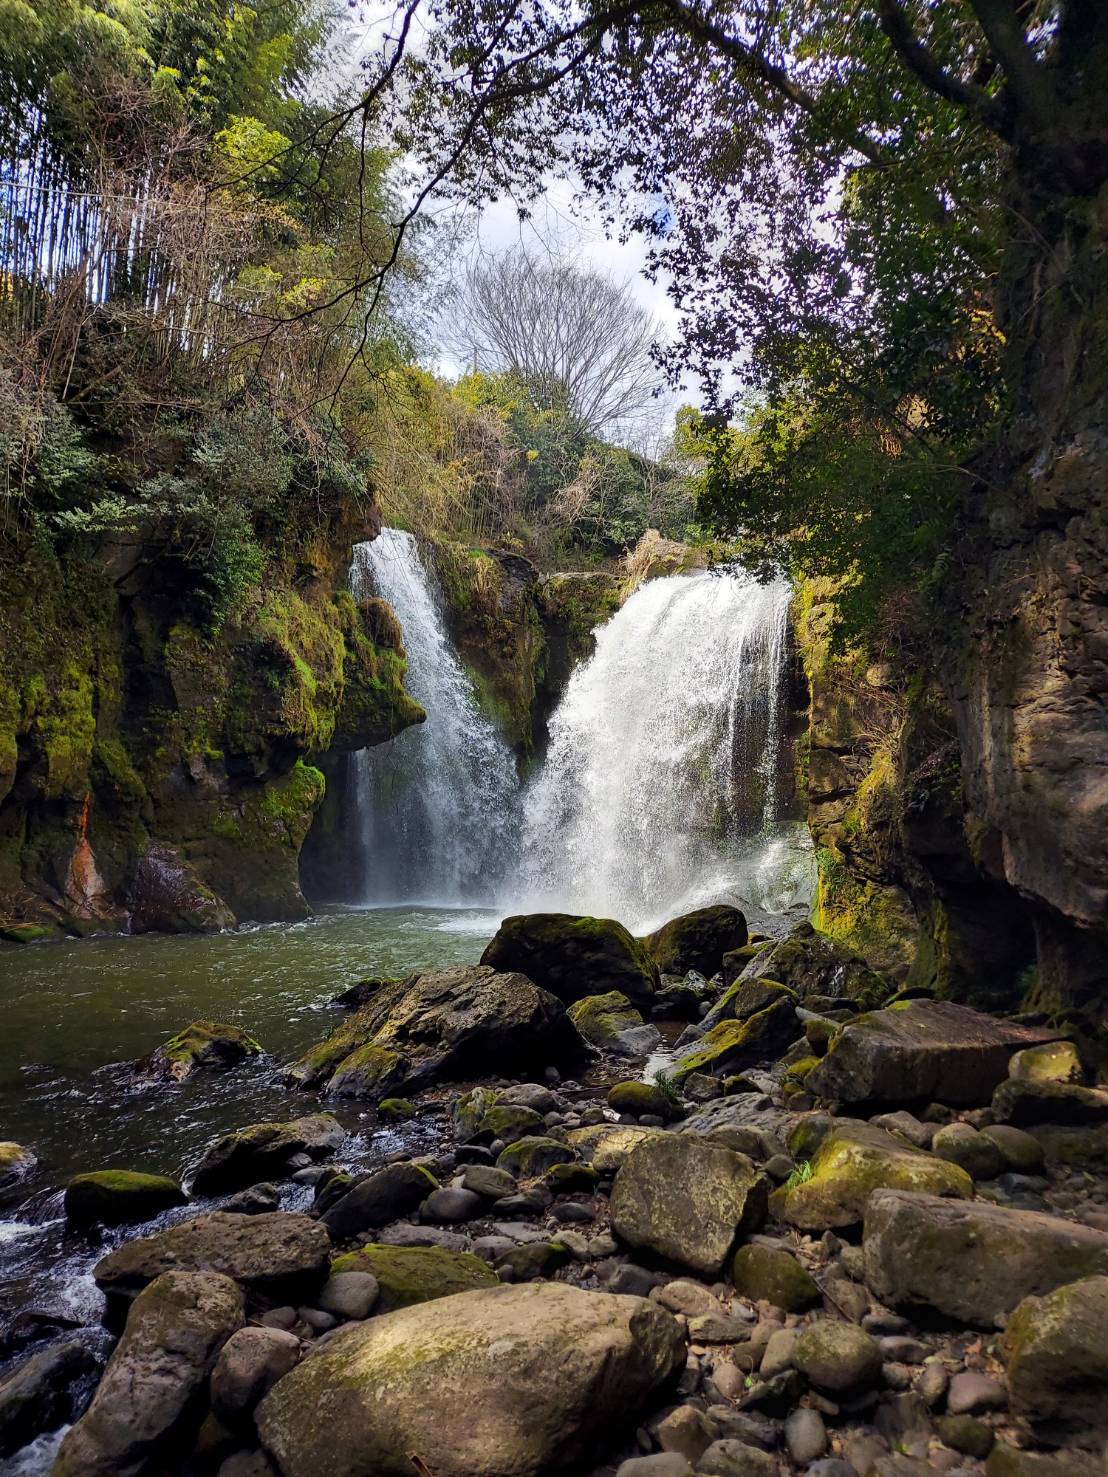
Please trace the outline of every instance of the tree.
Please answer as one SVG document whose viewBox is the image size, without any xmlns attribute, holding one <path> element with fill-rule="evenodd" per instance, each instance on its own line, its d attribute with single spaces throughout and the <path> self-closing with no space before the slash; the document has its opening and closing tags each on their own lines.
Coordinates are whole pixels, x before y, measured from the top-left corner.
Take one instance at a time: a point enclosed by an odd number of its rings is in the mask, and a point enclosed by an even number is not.
<svg viewBox="0 0 1108 1477">
<path fill-rule="evenodd" d="M 535 410 L 562 412 L 584 432 L 600 435 L 627 428 L 647 411 L 661 389 L 661 377 L 652 357 L 658 331 L 650 314 L 635 302 L 629 287 L 598 271 L 580 268 L 567 261 L 538 261 L 521 247 L 470 268 L 460 297 L 451 343 L 468 369 L 495 374 L 508 374 L 527 390 Z"/>
</svg>

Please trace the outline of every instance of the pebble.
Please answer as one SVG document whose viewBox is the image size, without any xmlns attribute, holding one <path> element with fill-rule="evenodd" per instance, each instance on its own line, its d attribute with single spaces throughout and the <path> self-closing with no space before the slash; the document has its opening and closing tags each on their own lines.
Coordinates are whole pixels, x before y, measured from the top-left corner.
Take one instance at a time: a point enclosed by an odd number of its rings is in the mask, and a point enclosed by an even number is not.
<svg viewBox="0 0 1108 1477">
<path fill-rule="evenodd" d="M 707 1315 L 724 1315 L 724 1310 L 720 1302 L 711 1291 L 699 1283 L 687 1278 L 678 1278 L 656 1287 L 651 1295 L 652 1299 L 669 1311 L 691 1317 Z"/>
<path fill-rule="evenodd" d="M 815 1460 L 825 1453 L 828 1443 L 827 1431 L 822 1418 L 818 1412 L 810 1408 L 800 1407 L 792 1412 L 785 1421 L 784 1436 L 786 1447 L 793 1461 L 803 1465 Z"/>
<path fill-rule="evenodd" d="M 369 1316 L 379 1297 L 379 1285 L 375 1277 L 365 1272 L 352 1271 L 335 1274 L 325 1283 L 318 1300 L 323 1311 L 343 1320 L 362 1320 Z"/>
<path fill-rule="evenodd" d="M 933 1408 L 939 1404 L 946 1393 L 950 1380 L 948 1371 L 938 1362 L 925 1365 L 916 1387 L 917 1391 L 928 1407 Z"/>
<path fill-rule="evenodd" d="M 299 1319 L 311 1329 L 317 1333 L 325 1333 L 335 1328 L 338 1320 L 331 1314 L 321 1309 L 309 1307 L 302 1307 L 297 1310 Z"/>
<path fill-rule="evenodd" d="M 951 1379 L 947 1396 L 947 1409 L 950 1414 L 970 1414 L 977 1411 L 1007 1408 L 1008 1398 L 1005 1388 L 996 1380 L 978 1371 L 966 1371 L 956 1375 Z"/>
<path fill-rule="evenodd" d="M 552 1207 L 551 1214 L 560 1223 L 570 1223 L 585 1224 L 595 1220 L 595 1212 L 587 1206 L 576 1202 L 569 1201 L 557 1203 Z"/>
<path fill-rule="evenodd" d="M 629 1294 L 647 1298 L 659 1279 L 659 1274 L 652 1272 L 633 1263 L 627 1263 L 618 1266 L 608 1280 L 608 1291 L 614 1294 Z"/>
<path fill-rule="evenodd" d="M 481 1197 L 469 1189 L 446 1187 L 434 1190 L 424 1201 L 420 1209 L 421 1217 L 427 1220 L 451 1223 L 464 1222 L 476 1216 L 481 1209 Z"/>
<path fill-rule="evenodd" d="M 725 1400 L 737 1402 L 745 1392 L 745 1377 L 735 1364 L 722 1361 L 714 1366 L 711 1378 L 712 1383 Z"/>
<path fill-rule="evenodd" d="M 695 1464 L 716 1438 L 717 1434 L 714 1425 L 703 1413 L 691 1406 L 683 1405 L 672 1411 L 657 1424 L 654 1435 L 663 1451 L 680 1453 L 687 1461 Z"/>
</svg>

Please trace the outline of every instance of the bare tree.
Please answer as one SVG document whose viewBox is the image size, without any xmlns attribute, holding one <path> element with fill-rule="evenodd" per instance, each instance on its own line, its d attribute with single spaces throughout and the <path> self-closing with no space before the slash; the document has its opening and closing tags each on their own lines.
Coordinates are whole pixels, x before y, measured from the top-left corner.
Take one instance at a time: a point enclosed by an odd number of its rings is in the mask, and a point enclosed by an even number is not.
<svg viewBox="0 0 1108 1477">
<path fill-rule="evenodd" d="M 628 427 L 645 412 L 662 389 L 662 376 L 651 354 L 658 328 L 650 314 L 635 302 L 628 285 L 597 271 L 583 269 L 567 261 L 538 261 L 521 247 L 473 266 L 467 273 L 451 344 L 466 366 L 493 373 L 511 373 L 525 385 L 537 409 L 562 409 L 584 429 L 597 435 Z"/>
</svg>

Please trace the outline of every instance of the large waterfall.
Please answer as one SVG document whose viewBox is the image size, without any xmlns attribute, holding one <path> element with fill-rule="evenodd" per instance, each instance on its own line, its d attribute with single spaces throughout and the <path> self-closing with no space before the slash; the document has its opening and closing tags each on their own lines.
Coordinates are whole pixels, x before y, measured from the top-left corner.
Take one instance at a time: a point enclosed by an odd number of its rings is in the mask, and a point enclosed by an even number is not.
<svg viewBox="0 0 1108 1477">
<path fill-rule="evenodd" d="M 471 683 L 455 653 L 446 630 L 440 596 L 411 534 L 385 528 L 376 539 L 355 546 L 351 582 L 356 599 L 375 594 L 387 600 L 400 622 L 408 659 L 407 690 L 427 708 L 427 723 L 404 731 L 390 742 L 354 755 L 354 781 L 367 903 L 423 902 L 455 905 L 493 902 L 518 845 L 518 783 L 510 750 L 477 707 Z"/>
<path fill-rule="evenodd" d="M 551 722 L 547 761 L 526 798 L 523 905 L 615 917 L 641 932 L 678 913 L 711 902 L 735 899 L 773 912 L 801 901 L 809 886 L 810 854 L 798 849 L 782 822 L 779 777 L 789 590 L 785 582 L 766 584 L 729 574 L 663 577 L 646 583 L 597 634 L 596 654 L 573 675 Z"/>
</svg>

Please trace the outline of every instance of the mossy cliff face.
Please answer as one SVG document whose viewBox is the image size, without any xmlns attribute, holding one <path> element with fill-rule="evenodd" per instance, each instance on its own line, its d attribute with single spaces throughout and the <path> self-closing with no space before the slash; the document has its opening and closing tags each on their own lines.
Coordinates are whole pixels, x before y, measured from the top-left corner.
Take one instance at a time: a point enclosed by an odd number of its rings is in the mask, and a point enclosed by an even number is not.
<svg viewBox="0 0 1108 1477">
<path fill-rule="evenodd" d="M 817 848 L 818 886 L 813 916 L 816 927 L 856 949 L 874 967 L 902 980 L 927 985 L 949 998 L 1011 1004 L 1020 994 L 1022 974 L 1034 959 L 1034 939 L 1018 898 L 979 869 L 964 821 L 961 756 L 950 706 L 938 679 L 921 660 L 880 660 L 863 651 L 834 651 L 830 639 L 835 617 L 835 586 L 828 580 L 807 580 L 799 588 L 793 617 L 810 690 L 807 772 L 809 823 Z"/>
<path fill-rule="evenodd" d="M 354 538 L 375 532 L 364 516 L 315 533 L 310 546 L 272 558 L 263 587 L 248 593 L 236 615 L 213 633 L 151 549 L 100 548 L 64 558 L 32 542 L 6 552 L 0 591 L 0 921 L 79 933 L 102 928 L 208 929 L 244 920 L 302 917 L 307 910 L 298 882 L 298 854 L 325 789 L 318 756 L 382 741 L 425 715 L 403 690 L 405 662 L 397 625 L 381 601 L 359 606 L 337 588 Z"/>
</svg>

